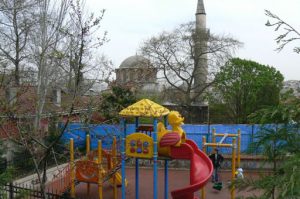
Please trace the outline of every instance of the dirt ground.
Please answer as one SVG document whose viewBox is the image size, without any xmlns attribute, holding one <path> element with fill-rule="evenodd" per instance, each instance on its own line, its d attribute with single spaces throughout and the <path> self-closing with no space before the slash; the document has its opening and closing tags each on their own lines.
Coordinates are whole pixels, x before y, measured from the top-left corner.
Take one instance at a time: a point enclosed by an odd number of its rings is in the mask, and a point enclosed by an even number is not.
<svg viewBox="0 0 300 199">
<path fill-rule="evenodd" d="M 221 180 L 223 183 L 223 189 L 220 191 L 213 189 L 213 185 L 211 182 L 207 183 L 206 187 L 206 199 L 230 199 L 230 193 L 227 187 L 230 181 L 231 171 L 221 171 Z M 140 173 L 139 196 L 140 199 L 153 199 L 153 169 L 140 169 Z M 189 170 L 183 170 L 169 169 L 169 198 L 171 199 L 170 191 L 187 186 L 189 183 Z M 91 194 L 87 195 L 87 184 L 81 183 L 76 186 L 76 198 L 81 199 L 97 199 L 98 197 L 97 185 L 91 183 L 90 193 Z M 126 199 L 135 199 L 135 169 L 133 168 L 126 169 L 126 174 L 128 182 L 128 185 L 126 189 Z M 164 189 L 164 170 L 159 168 L 158 175 L 158 198 L 163 199 Z M 109 183 L 105 183 L 103 190 L 103 195 L 104 199 L 113 199 L 113 191 L 112 187 Z M 255 194 L 254 192 L 236 192 L 236 196 L 247 196 Z M 245 176 L 250 175 L 254 178 L 258 174 L 252 171 L 250 172 L 245 171 L 244 174 Z M 118 199 L 121 198 L 121 188 L 118 188 Z M 195 193 L 196 197 L 200 198 L 200 191 Z"/>
</svg>

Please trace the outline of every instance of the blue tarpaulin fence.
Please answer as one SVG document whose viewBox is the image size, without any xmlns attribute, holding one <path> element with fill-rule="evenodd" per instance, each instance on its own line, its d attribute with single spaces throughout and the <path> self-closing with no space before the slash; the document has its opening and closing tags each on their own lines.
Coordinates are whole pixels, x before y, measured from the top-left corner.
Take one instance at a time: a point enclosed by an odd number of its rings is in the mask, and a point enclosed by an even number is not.
<svg viewBox="0 0 300 199">
<path fill-rule="evenodd" d="M 68 125 L 62 137 L 62 142 L 68 143 L 71 137 L 74 141 L 75 147 L 84 147 L 86 134 L 89 133 L 91 138 L 91 148 L 93 149 L 97 148 L 98 139 L 102 139 L 103 148 L 110 150 L 114 135 L 115 137 L 116 135 L 118 143 L 120 143 L 120 139 L 123 131 L 119 125 L 85 125 L 81 123 L 73 123 Z M 247 152 L 254 153 L 254 151 L 249 150 L 249 146 L 254 140 L 257 133 L 260 129 L 260 125 L 233 124 L 231 125 L 218 124 L 210 125 L 200 125 L 184 124 L 182 127 L 186 133 L 188 138 L 194 140 L 200 148 L 202 145 L 202 137 L 205 136 L 207 140 L 207 142 L 211 142 L 212 138 L 212 130 L 215 129 L 217 133 L 229 133 L 233 134 L 238 132 L 239 128 L 241 132 L 241 152 L 243 153 Z M 126 130 L 128 135 L 135 132 L 135 124 L 127 124 Z M 227 148 L 223 148 L 219 151 L 224 154 L 231 154 L 231 149 Z M 232 143 L 232 138 L 228 137 L 223 143 Z M 216 139 L 217 142 L 221 140 L 221 136 Z M 212 151 L 208 148 L 208 152 Z M 169 126 L 168 129 L 172 129 Z"/>
<path fill-rule="evenodd" d="M 117 137 L 117 141 L 119 142 L 121 134 L 120 126 L 116 125 L 86 125 L 79 123 L 73 123 L 68 125 L 61 139 L 63 143 L 68 143 L 71 137 L 72 139 L 73 137 L 75 147 L 85 147 L 86 138 L 86 134 L 89 133 L 91 138 L 91 146 L 92 150 L 97 148 L 98 140 L 101 139 L 103 148 L 108 149 L 110 149 L 113 141 L 113 137 L 115 136 Z"/>
</svg>

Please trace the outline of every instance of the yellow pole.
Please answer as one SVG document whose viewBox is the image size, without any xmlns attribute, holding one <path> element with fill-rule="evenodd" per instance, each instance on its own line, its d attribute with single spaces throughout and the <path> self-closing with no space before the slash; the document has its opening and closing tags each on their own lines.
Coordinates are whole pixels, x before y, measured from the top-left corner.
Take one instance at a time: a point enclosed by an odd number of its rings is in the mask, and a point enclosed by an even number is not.
<svg viewBox="0 0 300 199">
<path fill-rule="evenodd" d="M 237 137 L 237 135 L 235 134 L 229 134 L 219 133 L 215 133 L 215 137 L 222 137 L 226 135 L 228 137 Z"/>
<path fill-rule="evenodd" d="M 202 150 L 206 155 L 206 144 L 205 146 L 206 142 L 206 138 L 204 135 L 202 138 Z M 205 191 L 205 187 L 203 186 L 201 190 L 201 195 L 202 199 L 205 199 L 206 195 Z"/>
<path fill-rule="evenodd" d="M 90 151 L 90 136 L 88 135 L 86 135 L 86 154 L 89 155 Z"/>
<path fill-rule="evenodd" d="M 235 164 L 236 156 L 236 140 L 237 139 L 233 138 L 232 143 L 232 170 L 231 183 L 233 183 L 235 179 L 235 172 L 236 168 L 235 166 L 236 162 Z M 236 186 L 232 185 L 231 192 L 231 199 L 235 199 L 235 187 Z"/>
<path fill-rule="evenodd" d="M 232 144 L 226 144 L 212 143 L 206 143 L 205 146 L 210 147 L 232 147 Z"/>
<path fill-rule="evenodd" d="M 87 157 L 89 157 L 90 151 L 90 137 L 88 133 L 86 136 L 86 153 Z M 90 183 L 87 183 L 87 195 L 91 194 L 90 193 Z"/>
<path fill-rule="evenodd" d="M 216 130 L 217 129 L 213 128 L 212 133 L 212 143 L 216 143 Z M 213 148 L 213 152 L 214 151 L 216 147 L 215 146 L 211 147 Z"/>
<path fill-rule="evenodd" d="M 101 140 L 98 140 L 98 187 L 99 199 L 103 199 L 103 193 L 102 178 L 102 144 Z"/>
<path fill-rule="evenodd" d="M 116 142 L 116 138 L 114 135 L 113 139 L 112 154 L 112 162 L 113 160 L 112 168 L 114 168 L 117 164 L 117 153 Z M 113 176 L 113 198 L 116 199 L 117 199 L 117 189 L 116 174 L 117 174 L 116 172 Z"/>
<path fill-rule="evenodd" d="M 240 168 L 240 162 L 241 148 L 241 131 L 239 128 L 238 132 L 238 136 L 237 145 L 238 143 L 237 150 L 237 168 Z"/>
<path fill-rule="evenodd" d="M 70 140 L 70 159 L 71 175 L 71 197 L 74 198 L 75 198 L 75 170 L 74 155 L 74 142 L 72 137 Z"/>
</svg>

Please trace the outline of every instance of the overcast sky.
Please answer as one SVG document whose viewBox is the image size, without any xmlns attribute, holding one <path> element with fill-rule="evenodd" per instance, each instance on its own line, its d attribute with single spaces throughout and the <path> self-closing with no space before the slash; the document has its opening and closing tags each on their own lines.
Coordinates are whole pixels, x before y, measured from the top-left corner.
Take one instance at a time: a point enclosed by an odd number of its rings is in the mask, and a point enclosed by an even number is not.
<svg viewBox="0 0 300 199">
<path fill-rule="evenodd" d="M 276 47 L 275 37 L 278 35 L 272 28 L 264 26 L 268 18 L 263 11 L 267 9 L 279 16 L 300 31 L 300 0 L 204 0 L 207 17 L 207 27 L 213 33 L 223 35 L 229 35 L 244 43 L 244 47 L 238 50 L 236 56 L 256 61 L 262 64 L 273 66 L 282 72 L 286 80 L 300 80 L 300 55 L 292 52 L 292 46 L 300 46 L 300 42 L 294 43 L 279 53 L 275 51 Z M 108 37 L 111 41 L 102 48 L 102 52 L 108 56 L 113 62 L 116 67 L 126 58 L 135 54 L 142 41 L 147 39 L 163 31 L 170 31 L 178 25 L 195 19 L 195 15 L 197 0 L 86 0 L 86 5 L 89 10 L 95 13 L 102 9 L 107 9 L 103 21 L 103 29 L 108 31 Z"/>
</svg>

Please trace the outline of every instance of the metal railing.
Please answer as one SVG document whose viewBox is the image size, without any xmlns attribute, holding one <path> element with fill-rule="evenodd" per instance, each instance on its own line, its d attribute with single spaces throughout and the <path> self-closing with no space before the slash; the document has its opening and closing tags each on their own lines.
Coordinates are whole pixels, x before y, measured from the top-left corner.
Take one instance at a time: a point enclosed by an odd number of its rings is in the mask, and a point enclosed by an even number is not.
<svg viewBox="0 0 300 199">
<path fill-rule="evenodd" d="M 0 188 L 0 198 L 5 198 L 12 199 L 17 198 L 36 199 L 71 199 L 69 196 L 61 195 L 60 194 L 51 192 L 51 190 L 46 190 L 46 191 L 43 195 L 43 192 L 33 186 L 28 186 L 16 185 L 12 183 L 7 183 L 9 184 L 1 185 Z"/>
</svg>

